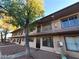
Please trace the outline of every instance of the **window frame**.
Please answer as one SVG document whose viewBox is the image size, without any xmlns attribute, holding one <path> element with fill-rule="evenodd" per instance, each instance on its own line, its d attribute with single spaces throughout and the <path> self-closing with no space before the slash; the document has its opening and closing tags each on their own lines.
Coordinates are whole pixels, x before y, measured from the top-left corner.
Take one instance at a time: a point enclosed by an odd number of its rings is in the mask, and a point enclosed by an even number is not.
<svg viewBox="0 0 79 59">
<path fill-rule="evenodd" d="M 52 29 L 52 22 L 47 22 L 49 23 L 42 24 L 42 32 L 51 31 Z M 47 31 L 46 29 L 47 27 Z M 49 29 L 49 27 L 50 27 L 50 28 Z"/>
<path fill-rule="evenodd" d="M 39 26 L 37 26 L 37 33 L 41 32 L 41 25 Z"/>
<path fill-rule="evenodd" d="M 29 42 L 34 42 L 34 38 L 32 36 L 30 39 L 29 37 Z"/>
<path fill-rule="evenodd" d="M 66 39 L 66 37 L 78 37 L 76 36 L 64 36 L 65 46 L 67 51 L 78 52 L 79 52 L 79 51 L 73 50 L 68 49 Z"/>
<path fill-rule="evenodd" d="M 42 37 L 42 46 L 54 48 L 54 46 L 53 37 L 44 37 L 46 36 Z M 50 46 L 48 46 L 48 43 L 49 38 L 51 38 L 50 41 Z M 43 41 L 46 40 L 46 42 Z M 47 44 L 43 44 L 46 43 L 47 43 Z M 52 42 L 51 43 L 51 41 L 52 41 Z M 51 44 L 52 44 L 52 45 L 51 46 Z"/>
<path fill-rule="evenodd" d="M 61 19 L 61 28 L 63 28 L 63 29 L 75 26 L 77 26 L 79 25 L 74 22 L 78 21 L 78 14 L 77 14 L 75 15 L 74 15 Z M 67 24 L 68 23 L 67 25 L 69 26 L 63 26 L 65 22 L 64 22 L 65 20 Z M 70 22 L 73 21 L 73 23 Z M 71 18 L 71 19 L 70 20 L 70 18 Z M 72 25 L 71 26 L 71 24 L 72 24 Z"/>
</svg>

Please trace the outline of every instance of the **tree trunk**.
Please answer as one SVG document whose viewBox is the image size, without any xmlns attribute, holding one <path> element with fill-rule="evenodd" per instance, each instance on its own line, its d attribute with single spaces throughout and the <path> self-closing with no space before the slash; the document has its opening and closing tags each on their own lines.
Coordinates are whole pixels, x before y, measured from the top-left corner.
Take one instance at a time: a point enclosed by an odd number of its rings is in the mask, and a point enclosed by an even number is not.
<svg viewBox="0 0 79 59">
<path fill-rule="evenodd" d="M 6 42 L 7 30 L 5 32 L 4 42 Z"/>
<path fill-rule="evenodd" d="M 25 39 L 27 40 L 25 40 L 26 52 L 27 56 L 32 56 L 30 55 L 30 51 L 29 40 L 29 20 L 26 20 L 26 24 L 24 30 L 25 28 Z"/>
<path fill-rule="evenodd" d="M 1 41 L 3 44 L 3 35 L 1 31 Z"/>
</svg>

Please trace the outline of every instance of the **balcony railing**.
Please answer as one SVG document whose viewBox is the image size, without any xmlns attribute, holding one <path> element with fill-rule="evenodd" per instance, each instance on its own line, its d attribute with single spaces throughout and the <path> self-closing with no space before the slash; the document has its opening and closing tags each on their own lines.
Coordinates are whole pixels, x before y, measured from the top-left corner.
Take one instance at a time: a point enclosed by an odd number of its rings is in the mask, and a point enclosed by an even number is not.
<svg viewBox="0 0 79 59">
<path fill-rule="evenodd" d="M 79 19 L 74 19 L 76 20 L 72 20 L 68 21 L 71 23 L 67 24 L 69 23 L 63 23 L 65 24 L 61 23 L 64 25 L 59 24 L 61 25 L 61 28 L 55 29 L 54 29 L 50 26 L 43 27 L 43 25 L 41 31 L 39 32 L 35 32 L 31 34 L 36 34 L 40 35 L 38 34 L 42 35 L 40 34 L 51 33 L 59 33 L 66 32 L 79 31 Z"/>
<path fill-rule="evenodd" d="M 50 31 L 52 30 L 52 26 L 50 25 L 43 27 L 42 28 L 41 32 L 45 32 Z"/>
<path fill-rule="evenodd" d="M 64 28 L 75 27 L 79 26 L 79 19 L 74 19 L 76 20 L 71 20 L 64 22 L 62 22 L 61 27 L 61 28 L 66 29 Z"/>
</svg>

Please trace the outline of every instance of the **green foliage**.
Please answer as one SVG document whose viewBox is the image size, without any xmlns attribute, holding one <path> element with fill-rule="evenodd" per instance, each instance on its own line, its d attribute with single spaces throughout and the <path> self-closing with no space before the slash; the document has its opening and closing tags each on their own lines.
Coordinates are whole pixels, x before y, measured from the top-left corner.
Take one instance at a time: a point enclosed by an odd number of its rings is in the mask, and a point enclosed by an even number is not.
<svg viewBox="0 0 79 59">
<path fill-rule="evenodd" d="M 43 0 L 36 0 L 38 1 L 34 0 L 24 0 L 24 2 L 23 2 L 20 0 L 3 0 L 4 3 L 3 6 L 7 11 L 8 12 L 8 16 L 11 16 L 13 18 L 9 21 L 8 22 L 10 23 L 17 26 L 18 27 L 24 27 L 26 19 L 27 20 L 28 18 L 29 22 L 31 22 L 35 20 L 39 17 L 43 16 L 44 11 L 43 4 Z"/>
</svg>

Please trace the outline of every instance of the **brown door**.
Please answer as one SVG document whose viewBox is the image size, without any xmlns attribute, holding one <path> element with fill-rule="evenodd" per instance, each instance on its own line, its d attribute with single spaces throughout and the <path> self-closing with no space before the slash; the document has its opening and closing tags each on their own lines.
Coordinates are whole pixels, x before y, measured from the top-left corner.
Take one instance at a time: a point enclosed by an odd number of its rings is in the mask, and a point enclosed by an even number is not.
<svg viewBox="0 0 79 59">
<path fill-rule="evenodd" d="M 40 48 L 40 38 L 37 38 L 36 41 L 36 48 Z"/>
</svg>

